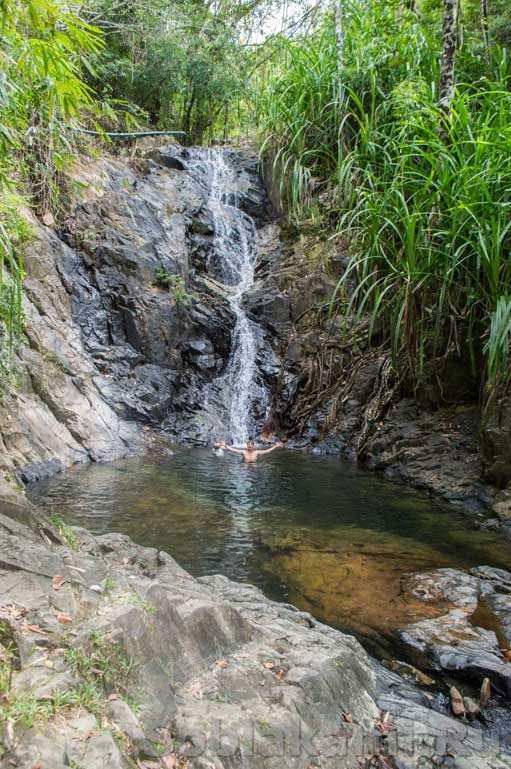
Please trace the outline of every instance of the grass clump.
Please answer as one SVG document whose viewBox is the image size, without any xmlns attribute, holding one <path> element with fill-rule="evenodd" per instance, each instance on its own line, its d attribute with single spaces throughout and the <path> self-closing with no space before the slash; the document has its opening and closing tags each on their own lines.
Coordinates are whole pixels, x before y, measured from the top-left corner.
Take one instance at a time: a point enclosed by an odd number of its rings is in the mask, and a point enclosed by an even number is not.
<svg viewBox="0 0 511 769">
<path fill-rule="evenodd" d="M 440 377 L 448 359 L 468 360 L 477 389 L 487 394 L 497 387 L 508 387 L 511 379 L 511 171 L 509 160 L 511 149 L 511 69 L 507 53 L 494 44 L 489 58 L 483 57 L 477 30 L 466 29 L 463 47 L 458 56 L 457 87 L 449 114 L 438 106 L 438 65 L 442 37 L 428 18 L 405 11 L 401 19 L 392 4 L 377 1 L 369 5 L 353 0 L 343 4 L 345 15 L 342 73 L 340 78 L 333 20 L 328 14 L 308 38 L 280 42 L 278 62 L 259 99 L 263 155 L 270 155 L 290 217 L 297 223 L 317 220 L 335 238 L 350 244 L 351 261 L 336 290 L 332 306 L 347 318 L 364 319 L 367 330 L 365 342 L 391 349 L 394 369 L 414 387 L 433 374 Z"/>
<path fill-rule="evenodd" d="M 72 550 L 77 551 L 79 550 L 79 542 L 77 537 L 72 528 L 68 526 L 60 516 L 53 511 L 50 515 L 50 519 L 54 526 L 55 526 L 66 545 Z"/>
<path fill-rule="evenodd" d="M 97 683 L 91 682 L 81 682 L 76 687 L 53 693 L 52 697 L 38 698 L 32 691 L 26 690 L 13 691 L 12 686 L 12 680 L 14 671 L 19 665 L 17 650 L 10 627 L 5 623 L 0 621 L 0 725 L 10 719 L 16 724 L 30 728 L 42 723 L 48 723 L 58 714 L 67 709 L 82 707 L 97 716 L 101 716 L 104 710 L 104 693 Z"/>
<path fill-rule="evenodd" d="M 16 342 L 23 332 L 24 322 L 22 303 L 22 287 L 25 276 L 23 257 L 23 249 L 31 237 L 31 231 L 27 221 L 18 211 L 25 202 L 21 197 L 7 191 L 2 191 L 0 185 L 0 374 L 6 374 L 11 370 L 12 355 Z"/>
<path fill-rule="evenodd" d="M 169 293 L 173 296 L 179 305 L 187 305 L 191 303 L 195 297 L 194 293 L 187 290 L 184 278 L 177 274 L 171 274 L 160 264 L 155 271 L 155 284 L 163 288 L 168 289 Z"/>
<path fill-rule="evenodd" d="M 85 648 L 76 648 L 70 647 L 65 650 L 64 655 L 66 661 L 75 672 L 89 684 L 101 686 L 104 691 L 125 691 L 128 679 L 134 668 L 134 662 L 120 645 L 109 641 L 101 631 L 92 631 L 89 635 L 87 644 Z"/>
</svg>

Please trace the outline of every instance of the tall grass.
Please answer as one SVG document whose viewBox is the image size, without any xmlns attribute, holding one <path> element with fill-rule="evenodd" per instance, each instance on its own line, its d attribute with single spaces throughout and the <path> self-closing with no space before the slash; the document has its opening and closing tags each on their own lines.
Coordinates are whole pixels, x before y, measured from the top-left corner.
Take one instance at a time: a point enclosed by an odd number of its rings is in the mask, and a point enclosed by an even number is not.
<svg viewBox="0 0 511 769">
<path fill-rule="evenodd" d="M 73 119 L 94 108 L 92 93 L 82 79 L 83 69 L 90 69 L 87 56 L 100 50 L 102 42 L 97 30 L 82 20 L 64 0 L 32 0 L 26 3 L 15 0 L 1 0 L 0 5 L 0 373 L 8 369 L 14 343 L 22 329 L 22 286 L 24 275 L 22 246 L 28 235 L 28 228 L 24 218 L 17 213 L 21 205 L 32 205 L 38 213 L 44 213 L 57 205 L 62 170 L 71 159 L 74 148 L 67 126 Z"/>
<path fill-rule="evenodd" d="M 15 342 L 22 332 L 23 323 L 22 306 L 22 287 L 24 278 L 23 247 L 30 235 L 28 225 L 18 212 L 21 201 L 15 195 L 4 194 L 0 199 L 0 374 L 8 371 Z"/>
<path fill-rule="evenodd" d="M 438 42 L 412 17 L 399 29 L 394 13 L 376 2 L 372 7 L 351 5 L 346 20 L 346 60 L 341 101 L 337 96 L 333 24 L 327 19 L 317 39 L 286 44 L 285 70 L 277 71 L 262 101 L 263 153 L 271 153 L 291 215 L 298 221 L 313 214 L 322 216 L 324 224 L 351 240 L 351 262 L 336 291 L 346 297 L 345 315 L 369 318 L 369 339 L 390 342 L 395 365 L 403 367 L 417 384 L 426 368 L 439 367 L 447 356 L 469 354 L 474 373 L 484 382 L 510 381 L 511 299 L 511 120 L 510 68 L 505 52 L 496 51 L 490 65 L 479 53 L 479 44 L 463 52 L 463 62 L 472 79 L 471 85 L 459 82 L 450 119 L 437 106 Z"/>
</svg>

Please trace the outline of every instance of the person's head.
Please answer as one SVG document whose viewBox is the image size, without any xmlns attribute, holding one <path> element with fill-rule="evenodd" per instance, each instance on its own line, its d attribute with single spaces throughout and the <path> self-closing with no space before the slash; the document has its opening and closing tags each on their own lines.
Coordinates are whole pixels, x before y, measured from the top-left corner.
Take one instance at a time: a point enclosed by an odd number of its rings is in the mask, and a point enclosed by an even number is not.
<svg viewBox="0 0 511 769">
<path fill-rule="evenodd" d="M 253 451 L 255 448 L 254 442 L 253 440 L 249 440 L 247 444 L 247 450 L 249 451 Z"/>
</svg>

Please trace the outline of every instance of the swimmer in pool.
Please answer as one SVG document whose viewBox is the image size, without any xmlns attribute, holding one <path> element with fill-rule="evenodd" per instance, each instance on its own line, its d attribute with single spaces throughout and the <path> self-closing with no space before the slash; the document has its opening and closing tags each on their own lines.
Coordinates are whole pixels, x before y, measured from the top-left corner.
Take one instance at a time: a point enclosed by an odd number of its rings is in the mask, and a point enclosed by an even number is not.
<svg viewBox="0 0 511 769">
<path fill-rule="evenodd" d="M 213 448 L 218 449 L 224 449 L 232 453 L 237 454 L 242 456 L 244 462 L 253 462 L 257 461 L 258 457 L 264 455 L 265 455 L 285 446 L 282 442 L 278 442 L 273 446 L 267 449 L 256 450 L 253 441 L 248 441 L 246 449 L 239 449 L 226 445 L 224 440 L 213 445 Z"/>
</svg>

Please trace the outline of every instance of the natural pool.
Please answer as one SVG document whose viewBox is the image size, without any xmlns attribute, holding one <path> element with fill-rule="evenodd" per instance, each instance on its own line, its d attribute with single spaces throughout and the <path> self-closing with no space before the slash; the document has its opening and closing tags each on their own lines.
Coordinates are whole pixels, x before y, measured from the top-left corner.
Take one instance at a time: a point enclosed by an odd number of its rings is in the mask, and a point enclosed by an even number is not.
<svg viewBox="0 0 511 769">
<path fill-rule="evenodd" d="M 428 608 L 406 595 L 402 587 L 410 572 L 444 566 L 467 568 L 482 564 L 511 568 L 511 547 L 498 534 L 476 530 L 465 515 L 416 491 L 382 479 L 336 457 L 322 457 L 285 449 L 253 464 L 242 464 L 236 456 L 219 456 L 206 449 L 177 449 L 175 455 L 136 457 L 115 462 L 75 468 L 29 488 L 29 495 L 46 510 L 54 510 L 69 523 L 85 526 L 96 533 L 123 532 L 141 544 L 166 550 L 195 576 L 220 572 L 235 580 L 254 583 L 275 599 L 289 601 L 336 627 L 355 633 L 374 652 L 384 655 L 392 650 L 392 629 L 426 615 Z"/>
</svg>

